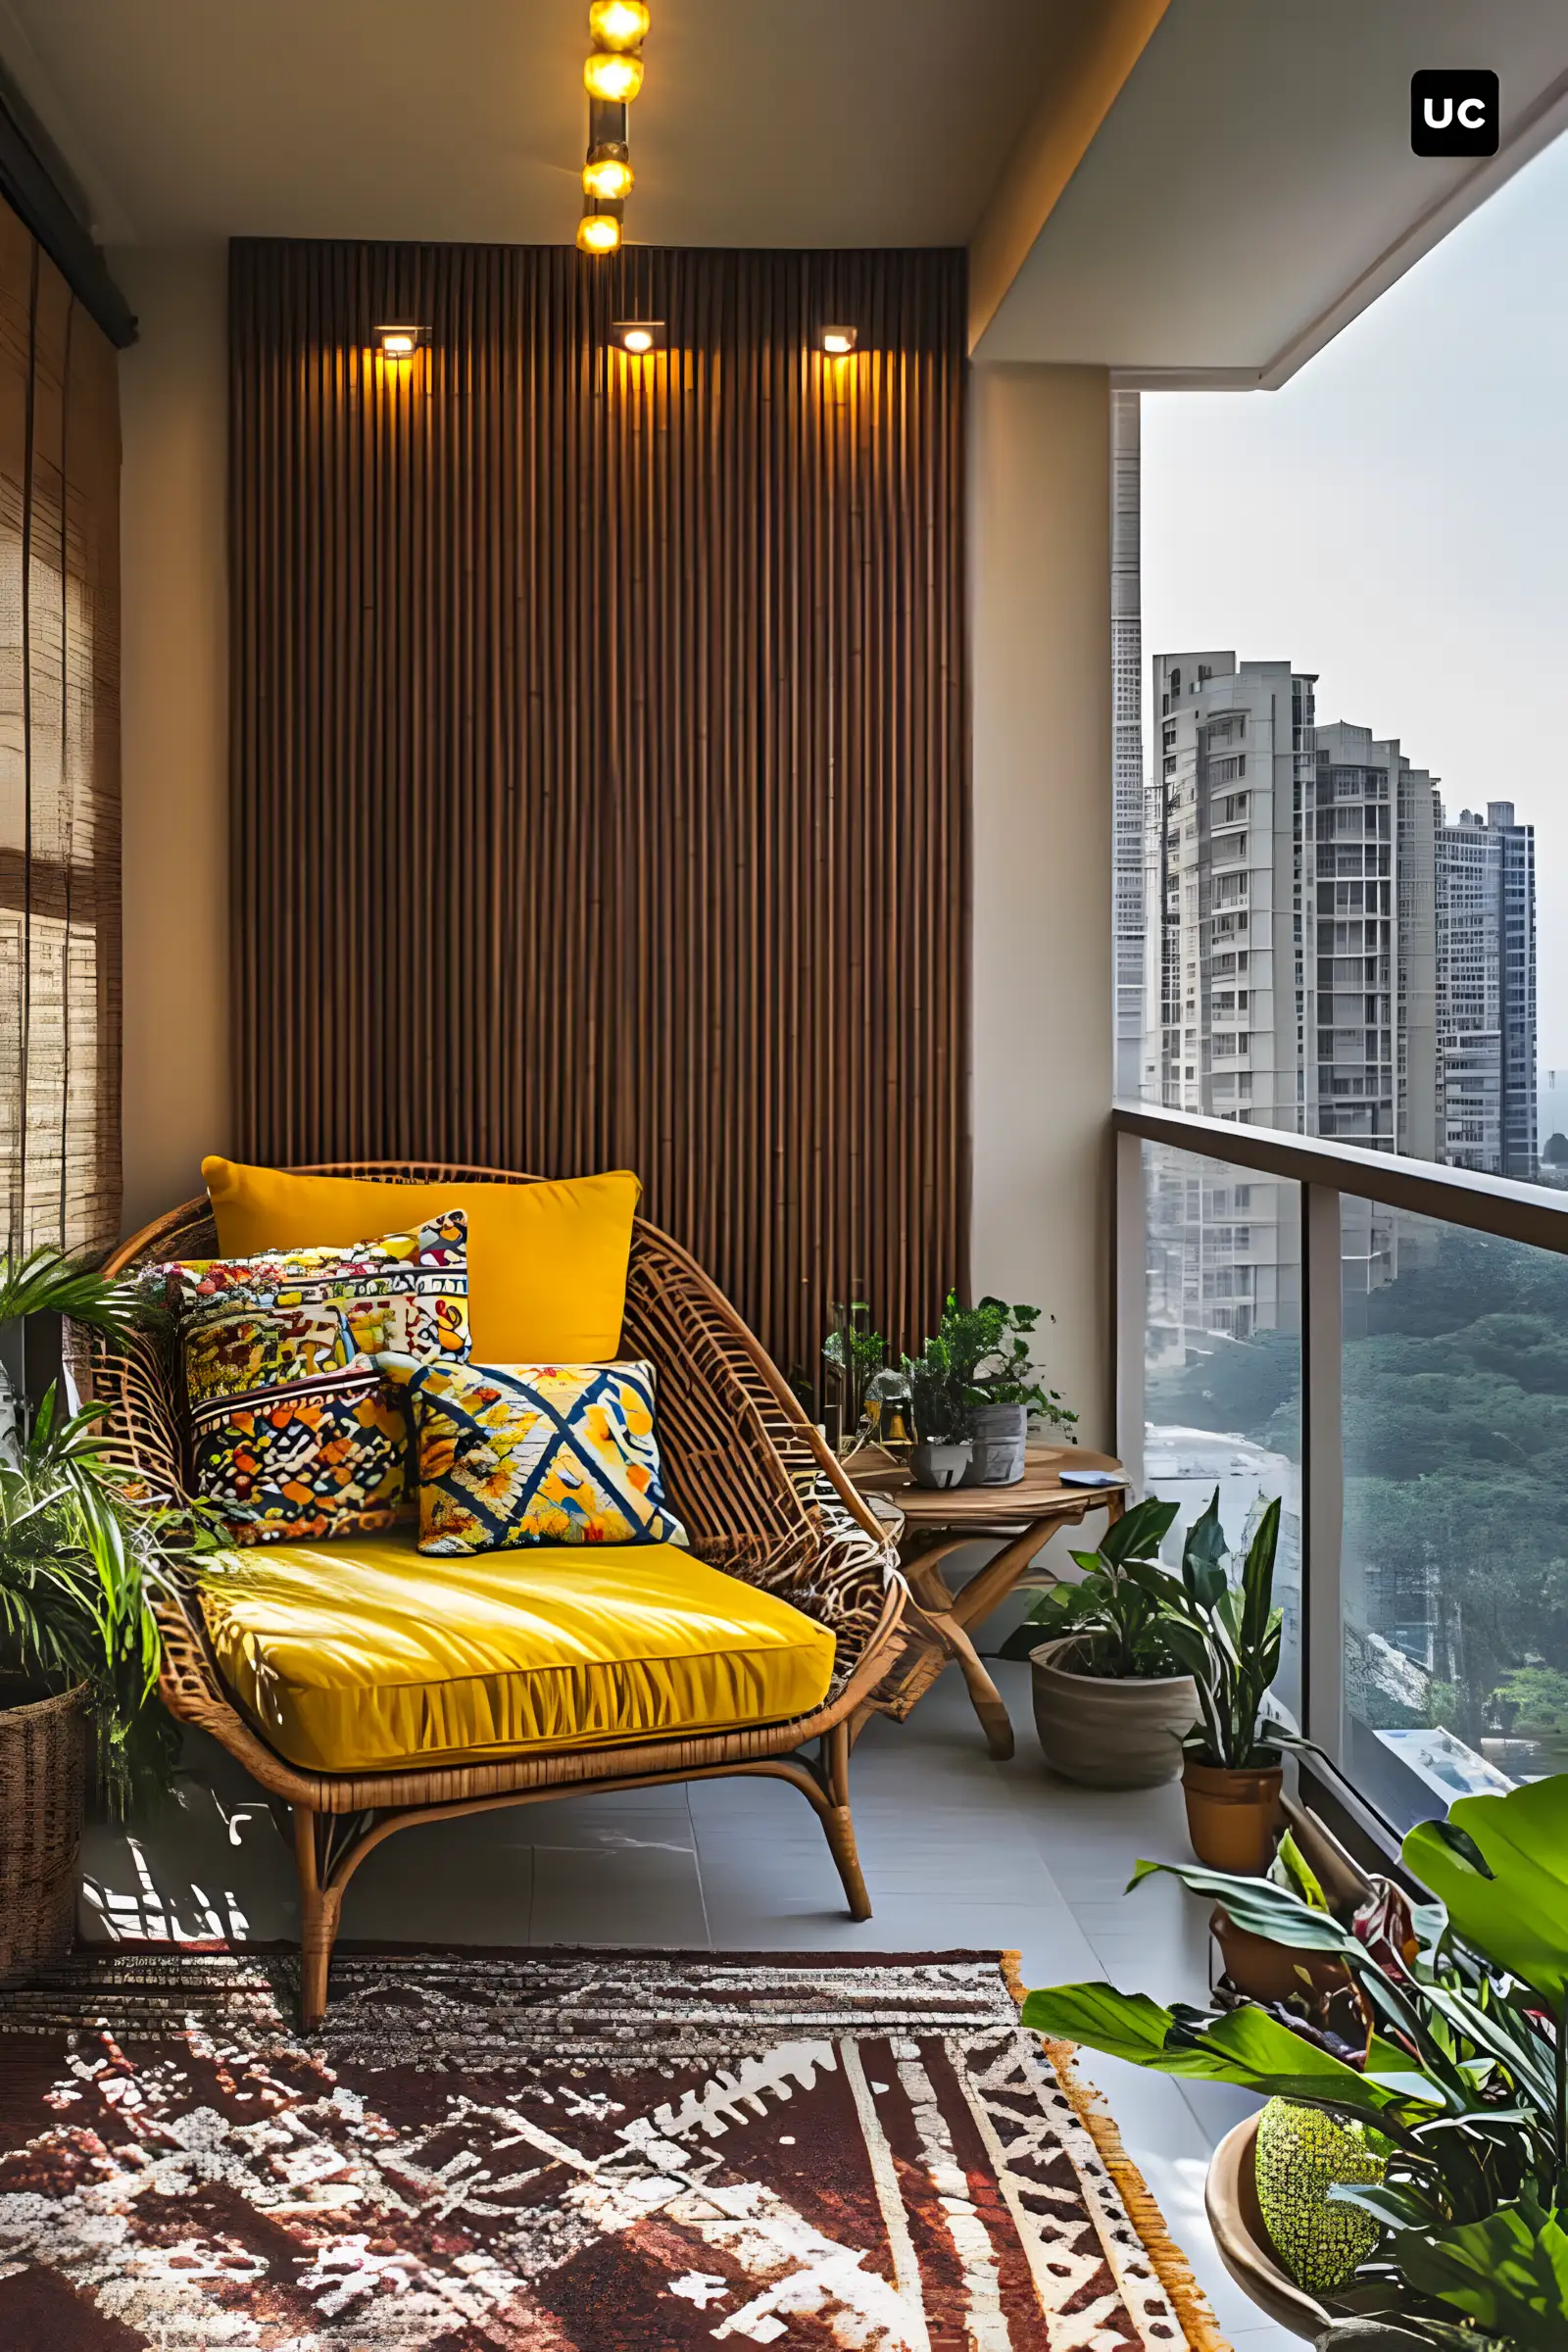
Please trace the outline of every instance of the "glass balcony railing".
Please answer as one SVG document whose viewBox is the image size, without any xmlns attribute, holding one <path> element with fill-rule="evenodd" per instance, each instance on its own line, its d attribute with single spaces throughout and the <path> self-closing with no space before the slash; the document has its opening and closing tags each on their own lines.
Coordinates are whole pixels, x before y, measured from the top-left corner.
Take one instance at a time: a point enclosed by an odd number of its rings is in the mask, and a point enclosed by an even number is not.
<svg viewBox="0 0 1568 2352">
<path fill-rule="evenodd" d="M 1235 1537 L 1263 1497 L 1283 1497 L 1277 1593 L 1287 1620 L 1279 1696 L 1347 1785 L 1397 1830 L 1461 1795 L 1568 1768 L 1568 1198 L 1352 1147 L 1128 1104 L 1116 1109 L 1119 1446 L 1143 1489 L 1181 1502 L 1181 1527 L 1218 1486 L 1226 1527 Z"/>
</svg>

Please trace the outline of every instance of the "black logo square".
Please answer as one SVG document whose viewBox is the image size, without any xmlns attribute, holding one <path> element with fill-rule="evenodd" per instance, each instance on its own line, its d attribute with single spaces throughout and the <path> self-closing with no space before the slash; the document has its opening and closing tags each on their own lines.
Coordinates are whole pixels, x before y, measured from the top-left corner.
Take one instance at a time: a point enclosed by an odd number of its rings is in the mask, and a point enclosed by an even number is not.
<svg viewBox="0 0 1568 2352">
<path fill-rule="evenodd" d="M 1411 146 L 1414 154 L 1425 157 L 1449 156 L 1485 157 L 1496 154 L 1499 142 L 1499 86 L 1497 74 L 1487 70 L 1418 70 L 1411 78 Z"/>
</svg>

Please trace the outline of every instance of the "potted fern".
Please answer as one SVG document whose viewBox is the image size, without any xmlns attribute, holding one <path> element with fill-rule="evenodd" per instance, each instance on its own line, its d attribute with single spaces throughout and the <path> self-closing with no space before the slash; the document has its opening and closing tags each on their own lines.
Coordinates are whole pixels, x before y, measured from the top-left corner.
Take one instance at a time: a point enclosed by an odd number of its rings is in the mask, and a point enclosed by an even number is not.
<svg viewBox="0 0 1568 2352">
<path fill-rule="evenodd" d="M 34 1409 L 8 1380 L 0 1450 L 0 1976 L 64 1951 L 74 1935 L 77 1852 L 87 1785 L 94 1778 L 114 1810 L 122 1810 L 136 1783 L 168 1781 L 173 1727 L 152 1702 L 162 1648 L 151 1603 L 163 1557 L 159 1517 L 135 1507 L 117 1488 L 98 1429 L 98 1407 L 72 1413 L 54 1382 Z M 129 1292 L 56 1250 L 42 1249 L 0 1264 L 0 1332 L 36 1315 L 59 1314 L 116 1338 L 125 1335 L 136 1315 Z"/>
</svg>

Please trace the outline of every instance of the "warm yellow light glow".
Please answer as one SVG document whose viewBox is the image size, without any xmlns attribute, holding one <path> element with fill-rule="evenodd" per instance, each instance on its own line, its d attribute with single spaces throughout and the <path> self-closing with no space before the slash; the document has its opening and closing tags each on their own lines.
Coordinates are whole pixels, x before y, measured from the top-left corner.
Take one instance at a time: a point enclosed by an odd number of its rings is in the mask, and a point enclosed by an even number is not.
<svg viewBox="0 0 1568 2352">
<path fill-rule="evenodd" d="M 589 254 L 602 255 L 615 251 L 621 241 L 621 225 L 612 214 L 589 214 L 582 216 L 576 234 L 576 242 L 579 249 Z"/>
<path fill-rule="evenodd" d="M 588 13 L 591 36 L 602 49 L 623 51 L 635 49 L 649 31 L 650 10 L 638 0 L 593 0 Z"/>
<path fill-rule="evenodd" d="M 590 97 L 614 104 L 625 103 L 635 99 L 642 85 L 645 68 L 640 57 L 611 51 L 595 50 L 584 64 L 584 83 Z"/>
<path fill-rule="evenodd" d="M 424 330 L 416 323 L 400 322 L 396 323 L 379 323 L 372 329 L 376 343 L 384 358 L 405 359 L 413 356 L 424 338 Z"/>
<path fill-rule="evenodd" d="M 846 356 L 855 350 L 857 341 L 857 331 L 853 326 L 831 325 L 821 329 L 821 345 L 824 352 L 831 356 Z"/>
<path fill-rule="evenodd" d="M 645 353 L 653 348 L 655 338 L 652 332 L 644 327 L 633 327 L 626 330 L 623 340 L 627 351 L 638 354 Z"/>
<path fill-rule="evenodd" d="M 607 155 L 596 160 L 591 157 L 583 172 L 582 182 L 585 192 L 590 196 L 603 201 L 623 200 L 634 184 L 634 174 L 629 162 L 623 157 Z"/>
<path fill-rule="evenodd" d="M 416 338 L 411 334 L 394 332 L 385 335 L 382 347 L 387 356 L 406 356 L 412 354 L 416 347 Z"/>
</svg>

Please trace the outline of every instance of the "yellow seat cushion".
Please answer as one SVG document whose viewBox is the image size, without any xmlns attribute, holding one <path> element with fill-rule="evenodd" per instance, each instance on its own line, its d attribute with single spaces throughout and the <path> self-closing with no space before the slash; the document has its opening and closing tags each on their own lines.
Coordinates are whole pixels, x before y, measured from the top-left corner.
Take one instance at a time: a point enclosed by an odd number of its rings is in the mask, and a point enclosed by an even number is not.
<svg viewBox="0 0 1568 2352">
<path fill-rule="evenodd" d="M 268 1250 L 357 1244 L 454 1207 L 467 1215 L 471 1353 L 476 1362 L 578 1363 L 611 1359 L 619 1351 L 632 1223 L 641 1188 L 637 1176 L 623 1170 L 563 1181 L 520 1184 L 463 1182 L 392 1186 L 375 1180 L 296 1174 L 208 1155 L 202 1163 L 222 1257 L 246 1257 Z"/>
<path fill-rule="evenodd" d="M 210 1637 L 224 1680 L 276 1751 L 304 1768 L 338 1773 L 476 1761 L 538 1747 L 564 1748 L 710 1732 L 808 1713 L 827 1694 L 836 1651 L 832 1634 L 779 1598 L 719 1572 L 670 1544 L 495 1552 L 432 1561 L 404 1531 L 323 1544 L 286 1544 L 210 1555 L 201 1572 L 201 1598 Z"/>
</svg>

